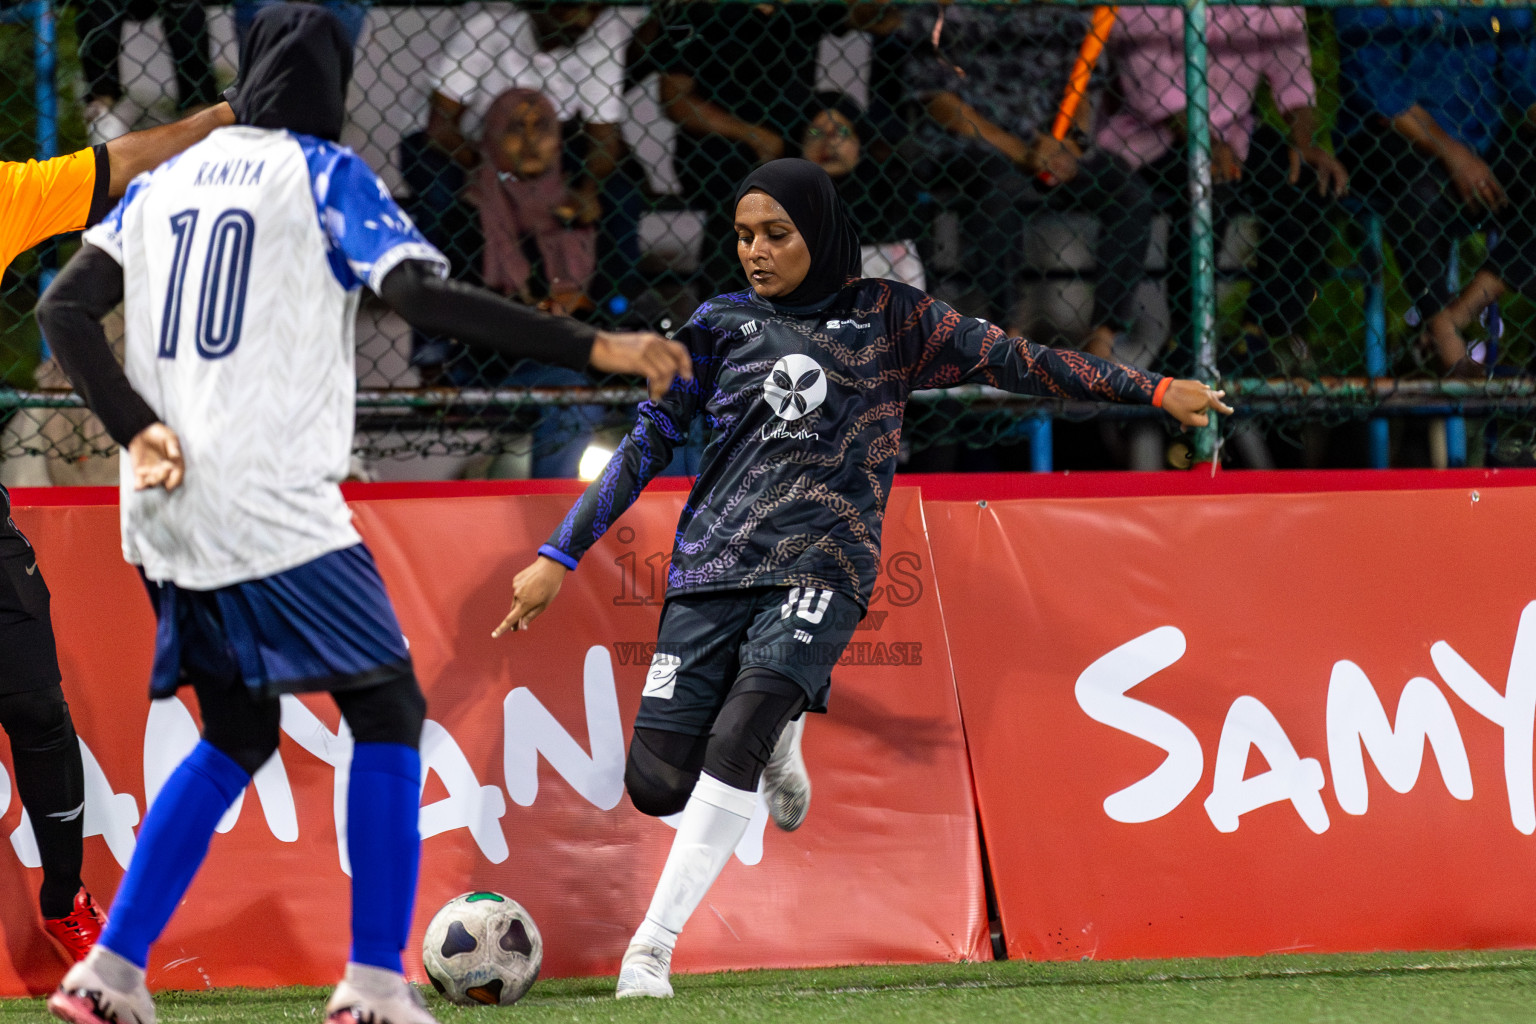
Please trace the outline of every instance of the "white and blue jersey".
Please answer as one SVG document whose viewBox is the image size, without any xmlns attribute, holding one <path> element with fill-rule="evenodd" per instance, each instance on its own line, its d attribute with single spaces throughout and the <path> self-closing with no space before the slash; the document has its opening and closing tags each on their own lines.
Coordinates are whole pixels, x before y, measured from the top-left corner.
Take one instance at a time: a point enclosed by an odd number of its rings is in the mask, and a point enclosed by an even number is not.
<svg viewBox="0 0 1536 1024">
<path fill-rule="evenodd" d="M 338 487 L 348 470 L 355 414 L 354 320 L 362 285 L 377 291 L 383 278 L 404 259 L 429 261 L 446 274 L 447 260 L 423 238 L 368 165 L 344 146 L 279 130 L 229 126 L 132 184 L 118 207 L 84 239 L 117 259 L 125 273 L 126 373 L 133 387 L 180 437 L 186 464 L 185 482 L 176 492 L 133 490 L 129 460 L 123 460 L 121 517 L 125 558 L 142 567 L 147 579 L 193 590 L 211 590 L 278 574 L 360 542 Z"/>
</svg>

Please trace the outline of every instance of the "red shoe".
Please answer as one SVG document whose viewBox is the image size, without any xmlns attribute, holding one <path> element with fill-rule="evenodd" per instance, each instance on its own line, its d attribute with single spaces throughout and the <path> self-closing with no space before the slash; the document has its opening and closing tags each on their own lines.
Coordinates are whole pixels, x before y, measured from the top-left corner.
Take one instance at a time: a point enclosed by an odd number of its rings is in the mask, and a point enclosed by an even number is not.
<svg viewBox="0 0 1536 1024">
<path fill-rule="evenodd" d="M 62 945 L 74 964 L 82 961 L 98 939 L 107 922 L 105 915 L 101 912 L 88 892 L 82 887 L 76 896 L 72 913 L 64 917 L 43 919 L 45 931 Z"/>
</svg>

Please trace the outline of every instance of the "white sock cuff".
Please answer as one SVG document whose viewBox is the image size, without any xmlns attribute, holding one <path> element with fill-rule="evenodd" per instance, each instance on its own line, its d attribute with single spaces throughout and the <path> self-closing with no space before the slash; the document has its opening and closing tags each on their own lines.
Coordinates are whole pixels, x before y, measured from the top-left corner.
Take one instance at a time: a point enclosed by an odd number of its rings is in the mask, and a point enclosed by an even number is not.
<svg viewBox="0 0 1536 1024">
<path fill-rule="evenodd" d="M 647 915 L 631 941 L 660 947 L 670 950 L 674 949 L 678 937 L 677 933 L 656 922 Z"/>
<path fill-rule="evenodd" d="M 739 789 L 728 785 L 704 772 L 699 778 L 691 794 L 691 799 L 697 799 L 714 807 L 750 820 L 755 811 L 758 799 L 756 792 Z"/>
</svg>

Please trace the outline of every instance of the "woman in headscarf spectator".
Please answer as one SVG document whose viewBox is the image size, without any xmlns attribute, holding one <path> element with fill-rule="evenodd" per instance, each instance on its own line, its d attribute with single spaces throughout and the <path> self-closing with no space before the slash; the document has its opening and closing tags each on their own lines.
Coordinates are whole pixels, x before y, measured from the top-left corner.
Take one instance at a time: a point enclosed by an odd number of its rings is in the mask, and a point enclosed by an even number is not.
<svg viewBox="0 0 1536 1024">
<path fill-rule="evenodd" d="M 491 7 L 467 15 L 463 25 L 427 65 L 429 108 L 426 129 L 403 137 L 399 152 L 402 174 L 415 197 L 407 207 L 424 233 L 458 268 L 480 264 L 478 221 L 461 197 L 478 164 L 485 119 L 492 101 L 510 88 L 534 88 L 550 99 L 566 134 L 570 157 L 580 166 L 574 189 L 584 194 L 583 210 L 601 209 L 606 288 L 628 295 L 639 289 L 629 268 L 638 258 L 636 185 L 622 168 L 621 123 L 629 116 L 623 93 L 625 53 L 642 11 L 595 3 L 528 3 L 507 8 Z M 417 337 L 412 360 L 431 378 L 449 354 L 445 340 Z"/>
<path fill-rule="evenodd" d="M 596 196 L 572 189 L 570 179 L 561 166 L 561 128 L 551 101 L 537 90 L 516 88 L 502 93 L 492 104 L 485 118 L 476 188 L 485 243 L 482 277 L 487 287 L 561 314 L 584 312 L 593 308 L 588 290 L 596 265 Z M 534 264 L 527 249 L 532 245 L 541 271 L 540 280 L 533 280 Z"/>
<path fill-rule="evenodd" d="M 596 267 L 597 197 L 575 187 L 562 165 L 562 134 L 555 107 L 545 95 L 533 89 L 511 88 L 494 98 L 485 114 L 473 194 L 478 203 L 485 246 L 481 270 L 486 287 L 560 315 L 587 315 L 594 308 L 587 292 Z M 540 408 L 533 413 L 531 475 L 536 478 L 576 476 L 581 458 L 605 412 L 601 405 Z M 531 387 L 590 386 L 591 381 L 578 371 L 524 361 L 509 367 L 499 358 L 477 363 L 461 358 L 450 364 L 450 377 L 462 383 L 475 381 Z"/>
</svg>

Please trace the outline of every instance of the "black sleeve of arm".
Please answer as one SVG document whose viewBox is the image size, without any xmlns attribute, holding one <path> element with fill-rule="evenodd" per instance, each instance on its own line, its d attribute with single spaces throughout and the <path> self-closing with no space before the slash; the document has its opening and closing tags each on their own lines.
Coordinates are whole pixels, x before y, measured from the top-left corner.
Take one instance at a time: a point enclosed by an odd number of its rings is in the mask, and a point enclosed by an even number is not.
<svg viewBox="0 0 1536 1024">
<path fill-rule="evenodd" d="M 39 302 L 35 315 L 61 367 L 118 444 L 126 446 L 139 432 L 159 420 L 158 416 L 132 387 L 110 347 L 100 320 L 123 299 L 124 287 L 122 268 L 110 255 L 87 243 L 69 262 Z"/>
<path fill-rule="evenodd" d="M 111 165 L 107 145 L 103 143 L 93 147 L 95 166 L 95 177 L 90 207 L 86 223 L 86 228 L 96 224 L 111 211 L 114 205 L 110 195 Z"/>
<path fill-rule="evenodd" d="M 1057 349 L 1007 335 L 1000 327 L 976 318 L 965 317 L 947 305 L 917 292 L 918 300 L 902 325 L 904 346 L 909 354 L 909 383 L 913 389 L 955 386 L 972 380 L 1024 395 L 1153 405 L 1162 374 L 1110 362 L 1079 351 Z"/>
<path fill-rule="evenodd" d="M 514 359 L 523 358 L 581 370 L 587 366 L 596 328 L 567 317 L 557 317 L 511 301 L 486 290 L 439 278 L 431 264 L 407 259 L 389 272 L 380 285 L 379 296 L 413 326 L 427 333 L 447 335 L 469 345 L 485 348 Z"/>
<path fill-rule="evenodd" d="M 715 333 L 700 323 L 703 316 L 708 316 L 709 306 L 705 303 L 678 335 L 678 340 L 688 346 L 696 370 L 693 379 L 677 379 L 661 401 L 641 402 L 635 427 L 621 443 L 607 465 L 579 499 L 539 552 L 571 569 L 635 500 L 646 485 L 669 465 L 675 448 L 688 443 L 689 425 L 714 392 L 714 376 L 720 364 L 714 353 Z"/>
</svg>

